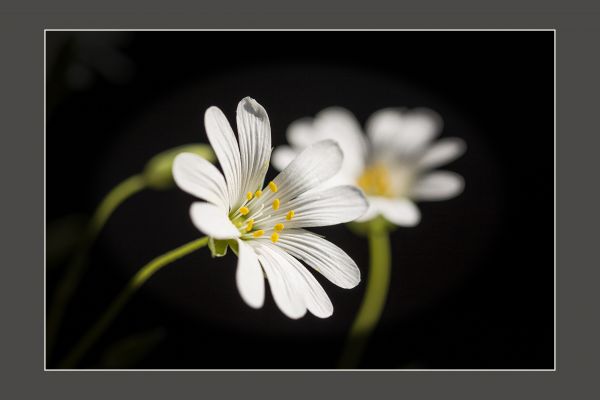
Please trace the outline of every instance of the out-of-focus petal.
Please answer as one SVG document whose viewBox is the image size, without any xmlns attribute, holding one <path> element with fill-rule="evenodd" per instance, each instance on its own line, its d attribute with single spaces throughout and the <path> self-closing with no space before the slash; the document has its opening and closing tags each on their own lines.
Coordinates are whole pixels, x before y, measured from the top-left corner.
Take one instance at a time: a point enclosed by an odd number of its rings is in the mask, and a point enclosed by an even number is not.
<svg viewBox="0 0 600 400">
<path fill-rule="evenodd" d="M 421 216 L 418 208 L 410 199 L 399 199 L 379 197 L 373 197 L 368 200 L 375 206 L 379 213 L 389 221 L 397 225 L 409 227 L 416 226 L 420 221 Z"/>
<path fill-rule="evenodd" d="M 276 147 L 272 154 L 271 162 L 275 169 L 281 171 L 287 167 L 299 153 L 295 150 L 289 146 L 283 145 Z"/>
<path fill-rule="evenodd" d="M 418 180 L 412 189 L 410 197 L 419 200 L 444 200 L 449 199 L 458 195 L 464 190 L 464 179 L 458 174 L 448 171 L 436 171 L 425 175 Z"/>
<path fill-rule="evenodd" d="M 418 167 L 422 169 L 432 169 L 448 163 L 460 157 L 466 151 L 466 144 L 462 139 L 456 138 L 445 138 L 439 140 L 431 145 L 424 153 L 418 163 Z"/>
<path fill-rule="evenodd" d="M 416 157 L 424 150 L 425 146 L 441 132 L 442 122 L 441 117 L 433 111 L 428 109 L 420 109 L 408 110 L 388 108 L 375 112 L 367 122 L 367 133 L 371 140 L 377 158 L 400 158 L 402 161 Z"/>
</svg>

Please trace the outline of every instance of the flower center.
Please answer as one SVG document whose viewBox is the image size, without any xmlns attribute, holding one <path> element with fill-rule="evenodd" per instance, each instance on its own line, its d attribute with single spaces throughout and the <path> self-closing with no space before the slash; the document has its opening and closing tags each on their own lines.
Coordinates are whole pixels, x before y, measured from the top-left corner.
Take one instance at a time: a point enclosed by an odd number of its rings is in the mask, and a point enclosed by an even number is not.
<svg viewBox="0 0 600 400">
<path fill-rule="evenodd" d="M 241 234 L 242 239 L 247 240 L 259 238 L 269 233 L 272 242 L 275 243 L 279 240 L 279 233 L 284 230 L 286 223 L 295 217 L 295 212 L 282 206 L 281 200 L 276 195 L 279 189 L 272 180 L 264 189 L 246 193 L 246 199 L 240 208 L 230 213 L 229 217 L 232 222 L 238 229 Z M 270 191 L 263 196 L 263 191 Z"/>
<path fill-rule="evenodd" d="M 359 187 L 368 195 L 387 197 L 392 197 L 390 175 L 389 171 L 385 166 L 376 164 L 368 167 L 364 170 L 363 174 L 359 177 L 357 182 Z"/>
<path fill-rule="evenodd" d="M 408 195 L 415 178 L 416 170 L 409 165 L 390 165 L 375 164 L 366 168 L 363 173 L 358 179 L 357 184 L 367 195 L 385 197 L 402 197 Z"/>
</svg>

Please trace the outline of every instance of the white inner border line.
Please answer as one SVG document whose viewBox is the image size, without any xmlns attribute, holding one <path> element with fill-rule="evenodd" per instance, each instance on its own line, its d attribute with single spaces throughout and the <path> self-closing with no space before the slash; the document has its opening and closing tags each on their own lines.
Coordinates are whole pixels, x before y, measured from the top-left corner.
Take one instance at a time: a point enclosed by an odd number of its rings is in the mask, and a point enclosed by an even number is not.
<svg viewBox="0 0 600 400">
<path fill-rule="evenodd" d="M 44 111 L 44 127 L 43 132 L 44 160 L 43 183 L 44 192 L 43 196 L 44 202 L 44 286 L 43 290 L 44 296 L 43 303 L 44 325 L 44 364 L 43 368 L 45 372 L 80 371 L 90 371 L 94 372 L 117 371 L 131 372 L 140 371 L 165 371 L 169 372 L 196 371 L 234 372 L 239 371 L 291 371 L 372 372 L 390 371 L 405 372 L 488 372 L 492 371 L 505 372 L 557 372 L 557 363 L 556 306 L 557 302 L 556 289 L 557 285 L 556 276 L 556 36 L 557 32 L 556 28 L 538 29 L 75 29 L 45 28 L 44 33 Z M 222 32 L 231 31 L 235 32 L 246 31 L 314 31 L 331 32 L 335 31 L 384 32 L 412 31 L 423 32 L 429 31 L 442 32 L 475 32 L 484 31 L 505 32 L 510 31 L 523 32 L 554 31 L 554 339 L 554 368 L 550 369 L 69 369 L 47 368 L 46 351 L 46 33 L 55 31 L 68 32 L 73 31 L 131 31 L 135 32 L 158 31 L 213 31 Z"/>
</svg>

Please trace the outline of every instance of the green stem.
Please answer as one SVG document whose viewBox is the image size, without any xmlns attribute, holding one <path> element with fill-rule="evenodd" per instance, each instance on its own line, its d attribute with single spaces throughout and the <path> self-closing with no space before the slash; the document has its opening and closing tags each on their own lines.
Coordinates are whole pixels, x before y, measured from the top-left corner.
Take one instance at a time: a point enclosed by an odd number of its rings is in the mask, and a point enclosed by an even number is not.
<svg viewBox="0 0 600 400">
<path fill-rule="evenodd" d="M 84 336 L 67 356 L 59 365 L 60 368 L 74 368 L 85 354 L 104 332 L 133 294 L 155 273 L 163 267 L 194 251 L 206 246 L 208 242 L 208 237 L 204 237 L 188 243 L 164 254 L 154 259 L 139 270 L 132 278 L 128 284 L 111 304 L 107 310 L 96 323 Z"/>
<path fill-rule="evenodd" d="M 385 305 L 390 282 L 391 264 L 390 242 L 385 220 L 378 218 L 370 222 L 368 235 L 370 254 L 370 266 L 365 295 L 357 316 L 352 326 L 339 364 L 339 368 L 351 369 L 357 367 L 368 341 L 380 318 Z"/>
<path fill-rule="evenodd" d="M 67 266 L 64 276 L 59 282 L 56 289 L 48 312 L 46 328 L 47 346 L 47 354 L 49 359 L 54 348 L 65 310 L 77 287 L 85 271 L 87 255 L 96 238 L 110 216 L 121 203 L 147 186 L 142 175 L 134 175 L 120 183 L 110 191 L 100 203 L 91 219 L 86 232 L 82 238 L 76 253 Z"/>
</svg>

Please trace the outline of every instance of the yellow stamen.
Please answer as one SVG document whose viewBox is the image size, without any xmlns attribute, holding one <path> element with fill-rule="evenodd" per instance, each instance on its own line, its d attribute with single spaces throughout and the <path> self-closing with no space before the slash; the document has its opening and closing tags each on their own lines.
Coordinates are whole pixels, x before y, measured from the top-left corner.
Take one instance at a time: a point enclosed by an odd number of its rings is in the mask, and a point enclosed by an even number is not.
<svg viewBox="0 0 600 400">
<path fill-rule="evenodd" d="M 262 192 L 261 190 L 257 190 L 255 193 L 255 195 L 258 199 L 259 198 L 262 196 Z"/>
<path fill-rule="evenodd" d="M 253 233 L 253 236 L 256 238 L 262 237 L 260 236 L 264 235 L 264 230 L 258 230 Z"/>
<path fill-rule="evenodd" d="M 278 190 L 278 188 L 276 184 L 272 181 L 270 181 L 268 185 L 271 191 L 273 192 L 277 192 Z"/>
<path fill-rule="evenodd" d="M 250 199 L 251 201 L 253 197 L 253 193 L 251 192 L 247 192 L 246 197 L 249 202 Z"/>
<path fill-rule="evenodd" d="M 271 235 L 271 240 L 274 244 L 275 243 L 277 242 L 279 238 L 279 234 L 275 232 Z"/>
<path fill-rule="evenodd" d="M 240 214 L 245 216 L 246 215 L 249 213 L 249 209 L 248 208 L 244 206 L 239 209 Z"/>
<path fill-rule="evenodd" d="M 254 222 L 254 219 L 251 219 L 247 221 L 247 225 L 245 229 L 247 231 L 245 232 L 250 232 L 252 230 Z"/>
<path fill-rule="evenodd" d="M 286 218 L 289 221 L 291 221 L 295 214 L 293 210 L 291 210 L 287 213 Z"/>
<path fill-rule="evenodd" d="M 273 201 L 272 206 L 274 210 L 278 210 L 280 206 L 280 200 L 277 198 Z"/>
<path fill-rule="evenodd" d="M 283 230 L 284 228 L 284 224 L 280 223 L 278 223 L 274 226 L 274 230 L 277 232 L 279 232 Z"/>
</svg>

